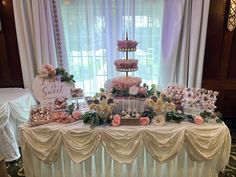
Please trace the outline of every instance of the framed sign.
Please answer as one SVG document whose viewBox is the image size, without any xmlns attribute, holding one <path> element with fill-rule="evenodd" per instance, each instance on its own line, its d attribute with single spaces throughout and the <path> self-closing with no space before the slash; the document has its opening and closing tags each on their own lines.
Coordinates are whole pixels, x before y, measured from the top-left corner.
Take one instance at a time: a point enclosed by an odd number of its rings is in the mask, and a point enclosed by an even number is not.
<svg viewBox="0 0 236 177">
<path fill-rule="evenodd" d="M 36 77 L 35 79 L 34 79 L 32 87 L 33 93 L 35 97 L 40 103 L 41 104 L 49 104 L 53 103 L 56 98 L 65 97 L 69 98 L 70 94 L 70 90 L 71 88 L 69 84 L 56 80 L 48 79 L 44 79 L 37 76 Z"/>
</svg>

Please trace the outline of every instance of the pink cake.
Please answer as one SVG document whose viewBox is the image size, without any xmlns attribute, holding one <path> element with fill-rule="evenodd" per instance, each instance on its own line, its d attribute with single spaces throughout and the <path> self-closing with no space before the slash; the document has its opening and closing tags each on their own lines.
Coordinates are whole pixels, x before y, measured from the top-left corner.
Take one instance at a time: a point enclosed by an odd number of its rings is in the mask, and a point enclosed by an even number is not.
<svg viewBox="0 0 236 177">
<path fill-rule="evenodd" d="M 134 71 L 138 70 L 138 60 L 134 59 L 127 59 L 129 60 L 121 59 L 117 59 L 119 60 L 115 60 L 114 65 L 115 63 L 116 69 L 117 71 L 121 71 L 124 72 L 129 71 L 127 72 Z"/>
<path fill-rule="evenodd" d="M 138 42 L 134 40 L 118 40 L 117 43 L 119 52 L 120 51 L 136 51 L 136 48 L 138 44 Z"/>
</svg>

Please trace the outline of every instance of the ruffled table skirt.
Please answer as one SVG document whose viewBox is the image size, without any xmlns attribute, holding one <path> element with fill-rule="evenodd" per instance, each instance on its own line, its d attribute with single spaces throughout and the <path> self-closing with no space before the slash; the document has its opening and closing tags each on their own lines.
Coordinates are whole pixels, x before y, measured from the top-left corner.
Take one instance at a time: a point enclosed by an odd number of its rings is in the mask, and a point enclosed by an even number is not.
<svg viewBox="0 0 236 177">
<path fill-rule="evenodd" d="M 231 138 L 228 128 L 223 124 L 209 124 L 205 123 L 200 126 L 190 123 L 184 122 L 180 124 L 170 123 L 162 127 L 157 127 L 153 125 L 136 127 L 132 126 L 128 127 L 124 126 L 118 127 L 99 127 L 92 129 L 80 122 L 76 122 L 68 125 L 53 123 L 37 127 L 30 127 L 26 124 L 20 126 L 20 132 L 21 146 L 23 154 L 24 167 L 26 177 L 72 177 L 76 176 L 87 177 L 133 177 L 142 176 L 147 177 L 151 176 L 164 177 L 189 177 L 193 176 L 206 177 L 217 177 L 219 172 L 224 169 L 228 162 L 229 158 L 231 143 Z"/>
</svg>

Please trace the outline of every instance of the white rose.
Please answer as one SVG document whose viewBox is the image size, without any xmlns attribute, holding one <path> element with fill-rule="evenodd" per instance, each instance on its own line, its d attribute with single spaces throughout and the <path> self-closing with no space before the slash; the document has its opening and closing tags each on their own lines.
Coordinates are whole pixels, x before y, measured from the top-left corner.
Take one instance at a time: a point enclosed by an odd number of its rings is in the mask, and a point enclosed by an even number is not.
<svg viewBox="0 0 236 177">
<path fill-rule="evenodd" d="M 43 78 L 47 78 L 49 75 L 49 74 L 48 70 L 42 67 L 41 67 L 38 72 L 39 77 Z"/>
<path fill-rule="evenodd" d="M 139 89 L 136 85 L 134 85 L 130 87 L 129 90 L 129 94 L 132 95 L 136 95 L 138 93 Z"/>
</svg>

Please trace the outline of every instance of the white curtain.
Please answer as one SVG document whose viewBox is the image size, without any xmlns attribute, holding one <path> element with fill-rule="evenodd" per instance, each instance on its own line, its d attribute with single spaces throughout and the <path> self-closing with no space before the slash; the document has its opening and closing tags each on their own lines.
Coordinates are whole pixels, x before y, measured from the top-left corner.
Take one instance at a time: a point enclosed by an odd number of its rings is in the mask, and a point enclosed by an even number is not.
<svg viewBox="0 0 236 177">
<path fill-rule="evenodd" d="M 125 54 L 117 51 L 117 40 L 125 38 L 125 33 L 128 32 L 129 39 L 133 39 L 139 42 L 137 51 L 129 54 L 129 58 L 135 58 L 139 60 L 139 71 L 129 74 L 141 77 L 143 81 L 149 84 L 156 83 L 164 87 L 169 83 L 177 82 L 193 87 L 201 87 L 204 54 L 209 5 L 210 0 L 121 0 L 62 0 L 58 1 L 52 0 L 48 1 L 34 0 L 21 1 L 17 0 L 13 0 L 17 34 L 24 83 L 25 87 L 30 88 L 39 66 L 44 63 L 50 63 L 57 67 L 61 59 L 67 69 L 67 61 L 70 73 L 74 74 L 77 82 L 77 86 L 84 88 L 86 94 L 94 94 L 99 88 L 103 87 L 106 80 L 122 74 L 115 71 L 114 60 L 121 58 L 125 58 Z M 55 10 L 53 3 L 57 6 L 57 15 L 53 14 Z M 66 48 L 63 47 L 65 42 Z M 55 28 L 55 20 L 57 23 Z M 63 28 L 59 27 L 63 24 Z"/>
<path fill-rule="evenodd" d="M 187 86 L 192 87 L 201 87 L 204 55 L 206 35 L 208 18 L 209 6 L 210 0 L 165 0 L 165 5 L 163 21 L 162 46 L 162 58 L 160 63 L 161 75 L 161 85 L 164 86 L 174 82 L 181 83 Z"/>
<path fill-rule="evenodd" d="M 95 0 L 61 0 L 61 8 L 66 45 L 68 53 L 67 57 L 68 59 L 70 72 L 74 74 L 77 82 L 77 86 L 84 88 L 85 94 L 95 94 L 102 86 L 103 88 L 106 80 L 125 73 L 116 72 L 114 65 L 114 61 L 119 58 L 125 58 L 125 52 L 117 52 L 117 40 L 125 39 L 125 33 L 128 32 L 128 38 L 134 40 L 138 41 L 137 52 L 129 52 L 129 58 L 134 58 L 139 60 L 139 71 L 128 74 L 138 76 L 142 78 L 144 83 L 145 82 L 149 84 L 155 83 L 156 85 L 160 76 L 159 71 L 160 49 L 162 16 L 163 12 L 163 0 Z"/>
<path fill-rule="evenodd" d="M 55 37 L 55 33 L 53 29 L 53 13 L 52 0 L 47 1 L 41 0 L 13 0 L 13 4 L 14 10 L 15 20 L 17 36 L 19 49 L 21 64 L 23 79 L 25 88 L 31 88 L 32 82 L 37 73 L 37 69 L 43 64 L 49 63 L 55 66 L 59 65 L 58 64 L 57 59 Z"/>
</svg>

